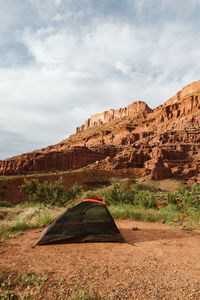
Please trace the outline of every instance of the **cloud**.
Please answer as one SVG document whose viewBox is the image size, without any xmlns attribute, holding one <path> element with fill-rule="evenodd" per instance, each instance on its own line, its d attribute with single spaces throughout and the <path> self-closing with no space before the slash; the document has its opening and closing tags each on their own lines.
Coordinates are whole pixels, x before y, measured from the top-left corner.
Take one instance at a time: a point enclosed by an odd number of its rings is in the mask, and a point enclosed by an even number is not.
<svg viewBox="0 0 200 300">
<path fill-rule="evenodd" d="M 86 84 L 92 81 L 97 81 L 101 84 L 105 79 L 120 80 L 124 80 L 120 76 L 124 75 L 128 76 L 126 80 L 134 84 L 134 78 L 138 77 L 138 73 L 143 74 L 146 79 L 155 81 L 155 76 L 160 81 L 164 81 L 174 77 L 174 70 L 178 74 L 179 78 L 184 78 L 184 72 L 195 72 L 199 66 L 196 63 L 198 59 L 199 38 L 196 42 L 196 48 L 188 47 L 194 39 L 195 35 L 192 27 L 179 22 L 175 24 L 166 24 L 162 29 L 162 31 L 157 28 L 138 28 L 132 24 L 102 23 L 100 21 L 90 29 L 86 27 L 78 34 L 62 28 L 59 32 L 55 32 L 54 28 L 50 27 L 34 32 L 27 30 L 23 33 L 22 40 L 33 57 L 36 63 L 44 66 L 50 70 L 60 71 L 68 80 L 73 81 L 70 86 Z"/>
<path fill-rule="evenodd" d="M 144 1 L 118 0 L 116 7 L 113 1 L 102 1 L 98 4 L 88 0 L 86 5 L 79 1 L 65 0 L 61 1 L 49 0 L 28 0 L 22 8 L 23 14 L 29 16 L 32 10 L 34 17 L 25 17 L 25 23 L 22 22 L 22 15 L 20 11 L 19 0 L 5 2 L 0 0 L 3 10 L 7 13 L 5 19 L 8 29 L 0 29 L 0 41 L 5 41 L 3 49 L 0 53 L 1 60 L 5 63 L 0 65 L 0 102 L 1 106 L 0 117 L 0 137 L 4 144 L 0 151 L 0 159 L 16 154 L 28 151 L 58 142 L 75 132 L 75 128 L 80 125 L 93 114 L 112 108 L 124 107 L 136 100 L 145 100 L 151 108 L 159 105 L 172 96 L 186 84 L 199 79 L 200 62 L 199 57 L 199 51 L 200 43 L 198 27 L 200 22 L 195 13 L 199 8 L 199 2 L 192 0 L 188 9 L 186 4 L 179 1 L 161 1 L 156 5 L 157 1 L 153 0 Z M 8 38 L 10 31 L 12 40 Z M 185 9 L 185 15 L 181 14 Z"/>
<path fill-rule="evenodd" d="M 60 6 L 62 2 L 62 0 L 55 0 L 55 6 Z"/>
</svg>

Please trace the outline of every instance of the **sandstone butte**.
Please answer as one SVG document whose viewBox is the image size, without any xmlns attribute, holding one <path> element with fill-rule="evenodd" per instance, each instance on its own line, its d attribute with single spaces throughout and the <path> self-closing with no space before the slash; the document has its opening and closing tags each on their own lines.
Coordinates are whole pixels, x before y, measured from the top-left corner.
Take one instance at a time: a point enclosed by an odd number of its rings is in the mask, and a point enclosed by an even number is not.
<svg viewBox="0 0 200 300">
<path fill-rule="evenodd" d="M 142 168 L 152 179 L 159 180 L 171 177 L 188 180 L 200 181 L 200 80 L 186 86 L 173 97 L 168 100 L 163 104 L 154 109 L 149 108 L 145 102 L 139 101 L 133 103 L 126 107 L 117 110 L 111 109 L 102 113 L 93 115 L 81 126 L 77 128 L 76 134 L 71 135 L 70 137 L 55 145 L 0 161 L 0 175 L 30 174 L 32 173 L 62 171 L 85 167 L 109 170 L 114 170 L 124 168 Z"/>
</svg>

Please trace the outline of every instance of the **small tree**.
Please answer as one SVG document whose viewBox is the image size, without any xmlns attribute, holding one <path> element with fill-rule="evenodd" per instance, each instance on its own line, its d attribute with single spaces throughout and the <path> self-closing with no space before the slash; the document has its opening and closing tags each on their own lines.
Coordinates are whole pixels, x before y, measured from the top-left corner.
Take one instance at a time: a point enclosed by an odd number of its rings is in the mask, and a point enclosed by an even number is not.
<svg viewBox="0 0 200 300">
<path fill-rule="evenodd" d="M 59 180 L 53 182 L 45 181 L 44 183 L 40 183 L 37 179 L 25 180 L 23 185 L 19 186 L 19 190 L 28 194 L 28 198 L 30 202 L 40 202 L 46 204 L 55 205 L 63 205 L 67 202 L 76 198 L 82 191 L 82 187 L 79 186 L 75 184 L 71 188 L 67 189 L 64 187 L 62 178 L 57 179 Z"/>
</svg>

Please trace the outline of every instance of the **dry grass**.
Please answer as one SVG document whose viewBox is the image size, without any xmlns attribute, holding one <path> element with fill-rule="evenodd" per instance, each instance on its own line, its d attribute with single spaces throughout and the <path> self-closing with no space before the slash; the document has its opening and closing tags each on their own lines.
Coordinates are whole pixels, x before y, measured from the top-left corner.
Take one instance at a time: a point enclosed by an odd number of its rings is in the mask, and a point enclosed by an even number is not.
<svg viewBox="0 0 200 300">
<path fill-rule="evenodd" d="M 24 230 L 34 228 L 40 228 L 45 226 L 52 222 L 56 218 L 62 213 L 64 212 L 65 208 L 61 208 L 55 207 L 52 208 L 39 206 L 25 207 L 19 207 L 19 206 L 11 208 L 3 208 L 1 211 L 0 229 L 1 241 L 8 238 L 12 238 L 18 235 L 23 233 Z"/>
</svg>

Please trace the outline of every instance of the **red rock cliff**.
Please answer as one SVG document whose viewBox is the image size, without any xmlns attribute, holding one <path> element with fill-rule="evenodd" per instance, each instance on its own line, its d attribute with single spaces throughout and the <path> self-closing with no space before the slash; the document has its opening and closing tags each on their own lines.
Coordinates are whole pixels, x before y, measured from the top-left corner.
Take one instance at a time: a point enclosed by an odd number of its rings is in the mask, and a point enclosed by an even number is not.
<svg viewBox="0 0 200 300">
<path fill-rule="evenodd" d="M 163 104 L 153 110 L 150 109 L 145 102 L 138 101 L 130 105 L 126 108 L 115 110 L 110 110 L 103 113 L 92 116 L 86 123 L 77 129 L 77 133 L 71 136 L 58 144 L 50 146 L 46 148 L 9 159 L 0 162 L 0 174 L 9 174 L 41 172 L 61 170 L 76 169 L 90 165 L 91 168 L 117 169 L 122 168 L 144 168 L 148 174 L 149 172 L 153 179 L 162 179 L 171 176 L 186 179 L 192 178 L 200 182 L 200 80 L 185 87 L 174 96 Z"/>
</svg>

